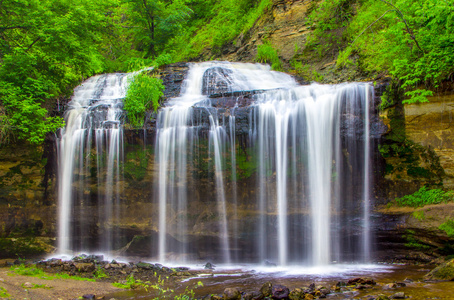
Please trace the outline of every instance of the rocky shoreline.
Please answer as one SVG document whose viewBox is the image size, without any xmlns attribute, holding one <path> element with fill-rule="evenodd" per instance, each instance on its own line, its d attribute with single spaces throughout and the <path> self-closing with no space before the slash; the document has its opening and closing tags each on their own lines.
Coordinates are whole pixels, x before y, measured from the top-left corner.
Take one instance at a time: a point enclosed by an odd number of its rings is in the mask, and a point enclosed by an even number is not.
<svg viewBox="0 0 454 300">
<path fill-rule="evenodd" d="M 208 289 L 202 286 L 207 279 L 220 276 L 214 265 L 207 263 L 204 268 L 193 270 L 187 267 L 175 267 L 171 268 L 158 264 L 153 264 L 145 262 L 130 262 L 106 261 L 102 255 L 79 255 L 70 260 L 52 259 L 35 262 L 13 261 L 8 261 L 3 264 L 2 274 L 9 273 L 9 276 L 0 276 L 0 286 L 13 286 L 7 282 L 19 278 L 18 284 L 27 295 L 32 288 L 38 286 L 44 286 L 32 282 L 33 277 L 25 277 L 14 273 L 15 267 L 20 266 L 40 269 L 49 274 L 66 274 L 83 278 L 95 279 L 97 282 L 76 282 L 79 287 L 78 294 L 66 294 L 57 299 L 136 299 L 132 296 L 124 297 L 118 288 L 128 289 L 154 299 L 164 299 L 244 300 L 277 299 L 303 300 L 328 298 L 333 299 L 367 299 L 371 300 L 402 299 L 408 298 L 417 299 L 425 299 L 418 296 L 418 290 L 431 285 L 445 284 L 450 280 L 454 280 L 454 260 L 446 262 L 419 279 L 409 278 L 391 281 L 376 276 L 347 278 L 343 276 L 329 278 L 329 281 L 316 280 L 302 284 L 296 284 L 292 281 L 282 284 L 281 278 L 277 277 L 262 284 L 258 281 L 251 285 L 236 287 L 221 281 L 214 287 Z M 55 299 L 51 287 L 41 289 L 42 293 L 50 295 L 40 297 L 36 296 L 28 299 Z M 19 292 L 5 299 L 25 299 Z M 183 293 L 177 293 L 176 286 L 186 286 Z M 236 276 L 235 271 L 227 271 L 227 276 Z M 50 286 L 58 285 L 58 279 L 48 284 Z M 190 280 L 198 281 L 194 288 L 188 288 L 193 285 Z M 101 290 L 95 286 L 103 286 Z"/>
</svg>

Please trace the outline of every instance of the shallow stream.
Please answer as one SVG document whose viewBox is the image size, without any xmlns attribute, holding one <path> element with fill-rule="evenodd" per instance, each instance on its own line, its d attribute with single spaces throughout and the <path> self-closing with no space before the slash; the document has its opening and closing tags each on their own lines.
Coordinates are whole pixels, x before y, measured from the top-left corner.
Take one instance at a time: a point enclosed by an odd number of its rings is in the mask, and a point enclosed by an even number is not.
<svg viewBox="0 0 454 300">
<path fill-rule="evenodd" d="M 204 274 L 169 284 L 170 288 L 174 290 L 172 296 L 184 294 L 186 289 L 194 291 L 194 297 L 199 299 L 212 294 L 221 296 L 225 288 L 236 288 L 245 293 L 259 290 L 264 283 L 269 281 L 274 285 L 278 284 L 286 286 L 291 290 L 295 288 L 306 288 L 313 282 L 317 286 L 324 286 L 332 291 L 326 299 L 367 299 L 374 298 L 381 294 L 389 297 L 399 292 L 404 292 L 406 297 L 412 299 L 454 299 L 454 283 L 449 281 L 441 282 L 432 282 L 424 281 L 423 276 L 434 267 L 430 266 L 384 265 L 334 265 L 334 266 L 314 268 L 298 267 L 284 269 L 279 267 L 271 268 L 244 266 L 225 268 L 217 268 L 213 271 L 209 270 Z M 148 293 L 144 290 L 126 291 L 108 295 L 106 299 L 114 298 L 118 300 L 133 299 L 164 299 L 163 294 L 171 297 L 170 292 L 159 295 L 157 289 L 149 289 Z M 373 279 L 377 284 L 367 289 L 344 288 L 339 292 L 333 292 L 333 287 L 340 281 L 346 282 L 356 277 L 369 278 Z M 404 283 L 405 287 L 390 287 L 394 283 Z M 204 286 L 198 286 L 198 282 L 202 282 Z"/>
</svg>

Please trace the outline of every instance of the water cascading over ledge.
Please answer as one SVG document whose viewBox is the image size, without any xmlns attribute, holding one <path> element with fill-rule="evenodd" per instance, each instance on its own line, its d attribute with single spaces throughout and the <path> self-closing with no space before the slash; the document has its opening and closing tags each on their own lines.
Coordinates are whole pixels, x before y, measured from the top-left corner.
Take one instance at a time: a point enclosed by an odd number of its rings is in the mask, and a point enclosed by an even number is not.
<svg viewBox="0 0 454 300">
<path fill-rule="evenodd" d="M 227 63 L 192 64 L 180 97 L 172 99 L 158 114 L 156 142 L 156 163 L 159 167 L 157 192 L 159 199 L 159 260 L 187 262 L 205 255 L 199 250 L 202 244 L 195 241 L 199 230 L 208 236 L 205 248 L 216 249 L 217 254 L 211 258 L 225 263 L 271 261 L 281 265 L 292 263 L 322 265 L 335 261 L 368 261 L 370 249 L 369 201 L 370 195 L 369 113 L 373 90 L 369 84 L 355 83 L 332 86 L 324 85 L 299 86 L 291 76 L 273 71 L 260 65 Z M 198 183 L 193 173 L 205 168 L 213 180 L 213 192 L 207 192 L 200 204 L 210 208 L 202 212 L 208 220 L 204 223 L 188 220 L 188 205 L 195 197 Z M 235 137 L 235 114 L 242 99 L 239 91 L 250 91 L 249 125 L 249 149 L 238 149 Z M 257 166 L 253 178 L 254 186 L 248 185 L 242 188 L 253 190 L 255 201 L 240 202 L 238 194 L 246 192 L 238 188 L 237 163 L 238 151 L 248 151 L 245 158 Z M 226 97 L 213 101 L 213 95 Z M 230 101 L 227 107 L 218 101 Z M 244 218 L 245 210 L 249 210 L 250 216 Z"/>
<path fill-rule="evenodd" d="M 119 123 L 122 115 L 122 100 L 125 96 L 128 74 L 107 74 L 92 77 L 76 88 L 65 116 L 66 125 L 62 132 L 58 142 L 59 160 L 59 182 L 58 251 L 62 254 L 70 254 L 74 251 L 102 251 L 109 252 L 115 244 L 116 233 L 113 226 L 120 212 L 115 208 L 120 198 L 120 192 L 118 182 L 121 176 L 119 167 L 123 149 L 123 130 Z M 100 235 L 100 240 L 93 239 L 92 235 Z M 98 212 L 94 214 L 92 208 L 97 206 Z M 98 190 L 103 186 L 105 190 Z"/>
<path fill-rule="evenodd" d="M 370 246 L 369 204 L 370 168 L 369 114 L 374 89 L 367 83 L 301 86 L 289 75 L 272 71 L 264 65 L 220 62 L 190 64 L 180 96 L 168 100 L 157 114 L 154 142 L 154 150 L 143 149 L 143 154 L 135 154 L 141 160 L 130 169 L 144 165 L 145 175 L 137 179 L 125 173 L 130 148 L 139 153 L 142 146 L 123 145 L 123 133 L 118 119 L 113 122 L 103 118 L 101 129 L 94 126 L 71 127 L 71 110 L 67 114 L 67 129 L 60 142 L 62 150 L 65 144 L 73 145 L 76 153 L 60 151 L 60 187 L 60 200 L 71 199 L 64 207 L 60 205 L 60 225 L 59 247 L 70 251 L 91 250 L 109 251 L 123 248 L 129 241 L 119 232 L 128 219 L 146 219 L 148 229 L 139 235 L 152 237 L 140 254 L 163 263 L 174 262 L 180 263 L 209 260 L 215 263 L 261 263 L 268 261 L 281 265 L 293 264 L 324 265 L 333 262 L 363 262 L 369 260 Z M 135 189 L 134 194 L 147 194 L 137 191 L 138 187 L 152 196 L 145 199 L 139 196 L 134 198 L 128 189 Z M 102 132 L 104 148 L 95 147 L 95 135 Z M 86 115 L 102 113 L 109 106 L 101 105 Z M 80 92 L 76 90 L 72 106 L 90 108 L 89 104 L 75 105 L 75 99 Z M 120 150 L 111 159 L 110 149 Z M 111 136 L 117 128 L 119 139 Z M 111 147 L 112 141 L 118 140 L 120 144 Z M 80 135 L 86 139 L 72 139 Z M 155 180 L 140 179 L 147 176 Z M 86 99 L 96 99 L 88 94 Z"/>
</svg>

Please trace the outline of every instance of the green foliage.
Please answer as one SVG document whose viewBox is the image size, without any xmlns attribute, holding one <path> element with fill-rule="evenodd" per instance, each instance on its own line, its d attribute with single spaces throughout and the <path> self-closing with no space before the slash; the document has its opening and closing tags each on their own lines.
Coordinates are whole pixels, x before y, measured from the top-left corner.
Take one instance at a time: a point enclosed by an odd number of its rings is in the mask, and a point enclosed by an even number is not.
<svg viewBox="0 0 454 300">
<path fill-rule="evenodd" d="M 407 230 L 405 235 L 404 233 L 403 237 L 407 240 L 407 243 L 405 243 L 405 246 L 409 248 L 412 248 L 420 250 L 429 250 L 430 248 L 430 246 L 426 244 L 425 244 L 416 237 L 416 232 L 412 230 Z"/>
<path fill-rule="evenodd" d="M 445 203 L 453 200 L 453 191 L 444 191 L 440 189 L 428 189 L 425 185 L 417 191 L 415 193 L 398 198 L 395 199 L 397 205 L 400 206 L 421 207 L 421 206 L 433 204 Z"/>
<path fill-rule="evenodd" d="M 135 127 L 142 127 L 144 123 L 145 113 L 151 106 L 155 111 L 159 106 L 159 99 L 163 94 L 164 86 L 161 80 L 155 77 L 150 76 L 146 72 L 142 72 L 133 77 L 129 86 L 126 97 L 124 100 L 124 108 L 127 113 L 127 116 L 130 124 Z"/>
<path fill-rule="evenodd" d="M 405 103 L 426 102 L 428 96 L 432 95 L 428 88 L 437 88 L 441 81 L 452 78 L 454 69 L 454 7 L 452 1 L 424 0 L 420 1 L 398 0 L 388 3 L 384 1 L 364 0 L 348 28 L 348 39 L 353 42 L 349 47 L 348 51 L 354 50 L 360 54 L 362 66 L 366 71 L 377 72 L 388 72 L 395 78 L 399 80 L 407 91 Z"/>
<path fill-rule="evenodd" d="M 257 50 L 256 61 L 263 63 L 267 63 L 271 64 L 271 68 L 274 70 L 278 71 L 282 71 L 282 63 L 280 59 L 279 58 L 278 51 L 272 46 L 270 42 L 265 42 L 264 44 L 260 45 L 257 46 Z"/>
<path fill-rule="evenodd" d="M 93 275 L 95 279 L 107 278 L 109 277 L 104 271 L 102 268 L 97 268 L 94 273 Z"/>
<path fill-rule="evenodd" d="M 0 238 L 0 257 L 23 257 L 33 255 L 42 254 L 46 252 L 45 250 L 34 237 L 26 237 L 24 238 Z"/>
<path fill-rule="evenodd" d="M 71 276 L 65 273 L 49 274 L 46 273 L 42 270 L 34 266 L 27 266 L 23 264 L 12 266 L 11 265 L 10 272 L 11 270 L 14 274 L 26 276 L 38 277 L 42 279 L 48 280 L 61 279 L 69 279 L 81 281 L 90 281 L 94 283 L 95 279 L 79 277 L 80 276 Z"/>
<path fill-rule="evenodd" d="M 148 159 L 147 152 L 145 152 L 143 148 L 141 148 L 134 151 L 128 152 L 126 156 L 126 160 L 124 164 L 124 171 L 125 177 L 132 179 L 136 182 L 142 181 L 147 173 Z"/>
<path fill-rule="evenodd" d="M 412 213 L 412 216 L 416 219 L 420 221 L 424 220 L 425 218 L 425 216 L 424 211 L 420 210 L 422 211 L 416 211 Z"/>
<path fill-rule="evenodd" d="M 250 0 L 222 0 L 218 1 L 208 0 L 193 3 L 192 8 L 195 13 L 195 17 L 189 24 L 188 28 L 182 31 L 180 35 L 174 38 L 170 44 L 177 60 L 191 59 L 199 56 L 202 51 L 207 48 L 211 49 L 215 53 L 220 54 L 225 46 L 241 33 L 246 34 L 267 8 L 271 7 L 272 0 L 262 0 L 258 1 Z"/>
<path fill-rule="evenodd" d="M 445 231 L 448 236 L 453 237 L 454 237 L 454 221 L 453 219 L 449 219 L 438 227 L 440 228 L 438 229 Z"/>
<path fill-rule="evenodd" d="M 256 172 L 257 168 L 257 164 L 250 154 L 250 151 L 244 151 L 240 150 L 238 153 L 237 160 L 237 166 L 239 170 L 238 175 L 241 179 L 246 179 L 250 177 Z"/>
<path fill-rule="evenodd" d="M 344 32 L 348 25 L 354 13 L 355 5 L 356 0 L 323 0 L 316 3 L 314 3 L 308 16 L 307 21 L 308 26 L 312 27 L 313 31 L 308 38 L 306 47 L 318 55 L 318 58 L 335 53 L 344 44 L 345 36 Z"/>
<path fill-rule="evenodd" d="M 54 131 L 63 125 L 62 118 L 49 116 L 48 110 L 58 97 L 70 94 L 73 87 L 85 77 L 105 70 L 104 60 L 100 46 L 102 33 L 105 29 L 108 17 L 107 10 L 116 0 L 99 1 L 80 0 L 76 1 L 38 0 L 28 0 L 12 1 L 2 1 L 0 9 L 0 107 L 4 107 L 4 116 L 2 122 L 3 132 L 6 124 L 10 136 L 36 143 L 41 143 L 46 133 Z"/>
<path fill-rule="evenodd" d="M 183 30 L 184 26 L 189 19 L 192 11 L 187 4 L 188 0 L 175 0 L 171 1 L 165 0 L 125 0 L 128 19 L 125 23 L 128 28 L 127 33 L 133 37 L 133 42 L 137 50 L 144 53 L 144 58 L 152 57 L 156 57 L 163 49 L 167 41 L 175 37 L 175 35 Z"/>
<path fill-rule="evenodd" d="M 6 292 L 8 291 L 3 287 L 0 287 L 0 298 L 8 298 L 12 296 Z"/>
<path fill-rule="evenodd" d="M 26 289 L 35 289 L 40 288 L 49 289 L 53 288 L 44 284 L 37 284 L 31 283 L 33 284 L 30 287 L 26 287 L 25 284 L 22 284 L 21 286 Z"/>
<path fill-rule="evenodd" d="M 127 277 L 126 281 L 122 282 L 116 282 L 112 283 L 113 286 L 124 289 L 131 289 L 144 288 L 146 291 L 151 285 L 152 284 L 148 281 L 144 282 L 143 281 L 139 279 L 135 279 L 133 274 L 131 274 L 131 275 Z"/>
</svg>

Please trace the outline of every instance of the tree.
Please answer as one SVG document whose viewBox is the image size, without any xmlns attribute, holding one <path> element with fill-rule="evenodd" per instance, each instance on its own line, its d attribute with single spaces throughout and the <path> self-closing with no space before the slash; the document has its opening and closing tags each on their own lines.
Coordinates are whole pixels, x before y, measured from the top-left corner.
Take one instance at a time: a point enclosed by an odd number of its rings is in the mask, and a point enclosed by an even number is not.
<svg viewBox="0 0 454 300">
<path fill-rule="evenodd" d="M 156 57 L 158 52 L 164 48 L 167 41 L 179 33 L 179 32 L 188 20 L 192 11 L 186 4 L 187 0 L 125 0 L 129 9 L 128 16 L 130 25 L 129 27 L 135 38 L 137 49 L 145 53 L 144 58 Z"/>
<path fill-rule="evenodd" d="M 86 77 L 105 70 L 104 58 L 100 53 L 100 46 L 108 24 L 106 11 L 116 4 L 116 0 L 104 1 L 78 0 L 79 1 L 61 0 L 2 0 L 0 5 L 0 110 L 2 115 L 1 132 L 8 128 L 12 134 L 21 139 L 25 139 L 33 143 L 38 143 L 42 142 L 46 133 L 50 131 L 54 131 L 63 124 L 61 117 L 50 117 L 47 108 L 51 107 L 57 97 L 70 94 L 73 87 Z"/>
</svg>

